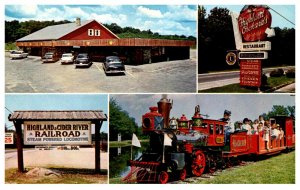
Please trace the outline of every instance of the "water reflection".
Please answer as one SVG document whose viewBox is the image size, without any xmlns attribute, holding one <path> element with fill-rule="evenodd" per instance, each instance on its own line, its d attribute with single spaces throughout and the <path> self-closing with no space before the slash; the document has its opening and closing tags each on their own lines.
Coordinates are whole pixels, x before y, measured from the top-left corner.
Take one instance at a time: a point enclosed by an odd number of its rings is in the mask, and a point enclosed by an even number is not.
<svg viewBox="0 0 300 190">
<path fill-rule="evenodd" d="M 127 175 L 130 169 L 129 165 L 128 167 L 127 164 L 128 160 L 130 160 L 131 154 L 131 146 L 127 146 L 125 147 L 111 147 L 110 150 L 109 157 L 110 155 L 109 166 L 109 176 L 110 178 L 114 178 L 123 177 Z M 148 143 L 142 143 L 142 147 L 141 148 L 135 147 L 133 147 L 133 158 L 135 159 L 139 158 L 144 150 L 146 150 Z"/>
</svg>

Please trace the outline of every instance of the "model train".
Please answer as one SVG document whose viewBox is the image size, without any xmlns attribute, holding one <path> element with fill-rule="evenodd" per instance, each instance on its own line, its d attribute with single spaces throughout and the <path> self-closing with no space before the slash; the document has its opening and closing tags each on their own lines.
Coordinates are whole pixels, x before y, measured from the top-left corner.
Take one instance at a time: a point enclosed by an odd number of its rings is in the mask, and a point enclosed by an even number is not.
<svg viewBox="0 0 300 190">
<path fill-rule="evenodd" d="M 283 138 L 270 141 L 271 150 L 266 147 L 264 133 L 259 133 L 250 135 L 244 130 L 235 131 L 227 137 L 225 137 L 225 127 L 228 123 L 221 120 L 207 119 L 202 117 L 199 106 L 195 106 L 195 112 L 191 120 L 188 120 L 185 115 L 176 120 L 175 118 L 169 119 L 170 112 L 173 105 L 173 101 L 164 97 L 158 102 L 158 107 L 150 107 L 150 112 L 142 115 L 142 127 L 143 133 L 149 135 L 149 148 L 138 159 L 127 162 L 131 167 L 129 174 L 122 180 L 127 181 L 135 181 L 139 183 L 167 183 L 170 178 L 184 180 L 187 175 L 200 176 L 205 172 L 211 173 L 220 168 L 230 167 L 241 162 L 240 158 L 244 156 L 255 155 L 253 156 L 275 154 L 287 149 L 295 148 L 295 142 L 294 123 L 293 118 L 286 116 L 280 116 L 272 118 L 272 122 L 281 126 L 285 134 Z M 167 137 L 172 143 L 165 147 L 165 141 Z M 225 141 L 225 138 L 229 139 Z"/>
</svg>

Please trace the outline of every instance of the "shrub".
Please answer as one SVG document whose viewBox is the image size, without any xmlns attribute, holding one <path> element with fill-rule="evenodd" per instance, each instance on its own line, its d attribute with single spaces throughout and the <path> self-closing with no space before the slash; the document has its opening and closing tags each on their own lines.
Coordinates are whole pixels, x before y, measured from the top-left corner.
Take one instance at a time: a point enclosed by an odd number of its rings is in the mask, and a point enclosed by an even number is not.
<svg viewBox="0 0 300 190">
<path fill-rule="evenodd" d="M 282 69 L 277 69 L 270 72 L 270 77 L 280 77 L 284 75 L 284 70 Z"/>
<path fill-rule="evenodd" d="M 286 73 L 286 77 L 291 78 L 295 78 L 295 69 L 289 69 Z"/>
</svg>

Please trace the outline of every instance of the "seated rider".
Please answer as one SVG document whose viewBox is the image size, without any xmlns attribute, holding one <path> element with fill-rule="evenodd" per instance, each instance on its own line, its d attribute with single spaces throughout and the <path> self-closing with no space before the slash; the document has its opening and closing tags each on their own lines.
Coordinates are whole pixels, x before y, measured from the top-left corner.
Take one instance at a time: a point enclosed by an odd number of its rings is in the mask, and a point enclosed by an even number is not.
<svg viewBox="0 0 300 190">
<path fill-rule="evenodd" d="M 225 110 L 223 116 L 224 117 L 219 120 L 225 122 L 226 122 L 228 123 L 224 126 L 225 136 L 225 144 L 228 144 L 229 142 L 229 138 L 231 133 L 233 133 L 235 129 L 234 128 L 234 124 L 230 121 L 231 111 L 227 110 Z"/>
</svg>

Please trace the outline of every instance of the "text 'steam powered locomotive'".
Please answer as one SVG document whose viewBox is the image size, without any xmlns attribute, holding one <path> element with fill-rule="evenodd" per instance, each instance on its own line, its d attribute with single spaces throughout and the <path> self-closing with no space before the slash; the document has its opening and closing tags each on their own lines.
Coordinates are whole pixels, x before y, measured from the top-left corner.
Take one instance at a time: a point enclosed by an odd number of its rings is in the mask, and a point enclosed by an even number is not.
<svg viewBox="0 0 300 190">
<path fill-rule="evenodd" d="M 200 106 L 196 106 L 194 114 L 190 120 L 183 114 L 180 119 L 170 118 L 170 114 L 173 104 L 172 100 L 163 97 L 158 103 L 158 107 L 150 107 L 150 112 L 142 115 L 142 127 L 143 133 L 149 135 L 149 148 L 137 159 L 128 162 L 131 167 L 129 174 L 123 180 L 128 182 L 149 183 L 167 183 L 170 178 L 184 180 L 187 175 L 196 176 L 201 176 L 204 172 L 211 173 L 218 169 L 229 167 L 240 163 L 242 158 L 246 156 L 272 155 L 295 147 L 295 143 L 294 122 L 292 117 L 284 116 L 279 116 L 269 119 L 272 124 L 280 125 L 284 132 L 284 137 L 280 139 L 274 139 L 270 136 L 269 149 L 266 145 L 264 131 L 254 134 L 249 135 L 246 130 L 237 130 L 225 137 L 225 127 L 227 123 L 220 120 L 209 119 L 203 118 L 200 112 Z M 165 138 L 171 139 L 171 146 L 164 146 Z"/>
</svg>

